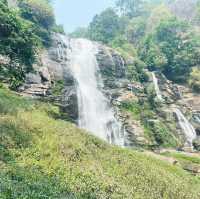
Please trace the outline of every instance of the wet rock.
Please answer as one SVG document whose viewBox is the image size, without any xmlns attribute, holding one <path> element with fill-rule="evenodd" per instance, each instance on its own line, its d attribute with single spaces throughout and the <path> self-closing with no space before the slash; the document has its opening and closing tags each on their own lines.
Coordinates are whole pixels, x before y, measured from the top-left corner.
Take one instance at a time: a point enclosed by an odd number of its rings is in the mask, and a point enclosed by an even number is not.
<svg viewBox="0 0 200 199">
<path fill-rule="evenodd" d="M 197 137 L 193 142 L 194 149 L 200 151 L 200 137 Z"/>
<path fill-rule="evenodd" d="M 74 86 L 69 86 L 65 88 L 61 97 L 61 101 L 60 99 L 61 104 L 60 108 L 63 113 L 67 113 L 67 117 L 68 117 L 72 120 L 76 122 L 77 122 L 78 114 L 78 103 L 76 89 Z"/>
<path fill-rule="evenodd" d="M 120 83 L 118 82 L 126 81 L 126 67 L 124 58 L 122 56 L 112 49 L 102 45 L 98 45 L 98 48 L 99 50 L 96 56 L 99 66 L 102 77 L 104 81 L 104 84 L 105 88 L 112 88 L 121 87 Z"/>
<path fill-rule="evenodd" d="M 25 82 L 27 83 L 25 84 L 41 84 L 42 80 L 40 75 L 38 74 L 40 73 L 33 74 L 35 73 L 28 73 L 26 76 Z"/>
</svg>

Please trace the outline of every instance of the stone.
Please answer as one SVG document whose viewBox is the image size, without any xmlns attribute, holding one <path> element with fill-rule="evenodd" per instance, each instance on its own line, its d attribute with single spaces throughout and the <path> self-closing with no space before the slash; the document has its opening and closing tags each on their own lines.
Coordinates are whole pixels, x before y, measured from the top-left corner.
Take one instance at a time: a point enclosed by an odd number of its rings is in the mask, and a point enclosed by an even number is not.
<svg viewBox="0 0 200 199">
<path fill-rule="evenodd" d="M 69 118 L 70 118 L 74 121 L 77 122 L 78 116 L 78 102 L 76 90 L 75 86 L 69 86 L 65 88 L 61 97 L 61 105 L 60 107 L 61 111 L 67 113 Z"/>
<path fill-rule="evenodd" d="M 35 73 L 29 73 L 27 74 L 26 75 L 26 79 L 25 80 L 26 84 L 41 84 L 41 80 L 42 81 L 40 74 L 39 76 L 39 73 L 33 74 Z"/>
<path fill-rule="evenodd" d="M 10 58 L 6 56 L 2 55 L 0 55 L 0 65 L 8 65 L 10 62 Z"/>
<path fill-rule="evenodd" d="M 187 164 L 183 166 L 183 169 L 192 173 L 196 175 L 200 174 L 200 166 L 198 165 L 191 164 Z"/>
<path fill-rule="evenodd" d="M 123 57 L 115 51 L 114 50 L 103 45 L 98 44 L 98 50 L 99 48 L 97 55 L 96 55 L 98 63 L 102 77 L 104 81 L 105 88 L 109 89 L 111 88 L 115 88 L 123 86 L 126 84 L 128 84 L 128 82 L 126 78 L 126 63 Z"/>
<path fill-rule="evenodd" d="M 47 67 L 42 67 L 39 69 L 39 73 L 42 79 L 42 81 L 46 81 L 50 82 L 51 81 L 51 77 L 49 71 Z"/>
<path fill-rule="evenodd" d="M 193 142 L 194 149 L 198 151 L 200 151 L 200 137 L 197 137 Z"/>
</svg>

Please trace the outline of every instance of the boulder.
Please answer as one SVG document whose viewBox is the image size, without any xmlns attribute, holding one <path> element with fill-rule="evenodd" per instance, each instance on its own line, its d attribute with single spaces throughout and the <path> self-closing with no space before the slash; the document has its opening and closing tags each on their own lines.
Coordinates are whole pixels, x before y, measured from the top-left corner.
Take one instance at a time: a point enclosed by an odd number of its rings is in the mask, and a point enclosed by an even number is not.
<svg viewBox="0 0 200 199">
<path fill-rule="evenodd" d="M 25 75 L 27 76 L 26 77 L 25 80 L 26 84 L 41 84 L 42 80 L 40 75 L 38 74 L 40 73 L 29 73 Z"/>
<path fill-rule="evenodd" d="M 39 69 L 39 73 L 41 77 L 42 81 L 46 81 L 50 82 L 51 81 L 51 77 L 49 71 L 47 67 L 42 67 Z"/>
<path fill-rule="evenodd" d="M 197 137 L 193 142 L 194 149 L 198 150 L 199 152 L 200 150 L 200 137 Z"/>
<path fill-rule="evenodd" d="M 192 173 L 196 175 L 200 175 L 200 166 L 198 165 L 191 164 L 187 164 L 183 166 L 183 169 Z"/>
</svg>

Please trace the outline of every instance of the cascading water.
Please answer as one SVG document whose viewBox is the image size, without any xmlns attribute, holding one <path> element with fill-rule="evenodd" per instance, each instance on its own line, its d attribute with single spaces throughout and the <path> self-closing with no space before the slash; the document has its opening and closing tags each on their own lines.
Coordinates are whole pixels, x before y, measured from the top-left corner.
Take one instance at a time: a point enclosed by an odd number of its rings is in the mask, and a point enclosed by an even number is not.
<svg viewBox="0 0 200 199">
<path fill-rule="evenodd" d="M 103 83 L 100 74 L 98 64 L 96 58 L 96 54 L 98 50 L 95 44 L 89 40 L 83 39 L 73 39 L 70 41 L 71 47 L 71 52 L 69 56 L 70 62 L 70 69 L 74 78 L 76 81 L 78 99 L 79 117 L 79 126 L 93 133 L 97 136 L 113 144 L 124 146 L 124 132 L 120 123 L 115 119 L 114 112 L 110 106 L 108 99 L 104 95 L 101 90 L 103 86 Z"/>
<path fill-rule="evenodd" d="M 158 83 L 158 78 L 157 80 L 156 76 L 154 72 L 152 72 L 152 76 L 155 89 L 157 98 L 161 101 L 163 101 L 162 95 L 160 91 Z"/>
<path fill-rule="evenodd" d="M 184 133 L 186 137 L 186 142 L 191 148 L 192 146 L 193 141 L 196 137 L 196 132 L 194 128 L 190 122 L 189 122 L 178 108 L 175 108 L 174 111 L 176 113 L 178 120 L 180 126 Z"/>
</svg>

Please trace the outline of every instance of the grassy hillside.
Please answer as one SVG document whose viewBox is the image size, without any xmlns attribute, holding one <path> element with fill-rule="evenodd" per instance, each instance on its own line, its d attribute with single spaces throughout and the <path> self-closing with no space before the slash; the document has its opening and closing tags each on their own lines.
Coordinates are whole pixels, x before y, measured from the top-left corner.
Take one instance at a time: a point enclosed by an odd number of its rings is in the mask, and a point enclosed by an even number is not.
<svg viewBox="0 0 200 199">
<path fill-rule="evenodd" d="M 0 176 L 0 199 L 56 199 L 67 198 L 90 199 L 94 198 L 103 199 L 109 198 L 164 199 L 172 198 L 189 199 L 198 199 L 200 196 L 200 178 L 191 176 L 180 168 L 171 166 L 152 157 L 148 157 L 141 153 L 127 149 L 121 149 L 107 144 L 81 130 L 77 129 L 74 125 L 58 119 L 59 115 L 57 108 L 50 105 L 24 99 L 5 89 L 0 89 L 0 167 L 1 171 Z"/>
</svg>

